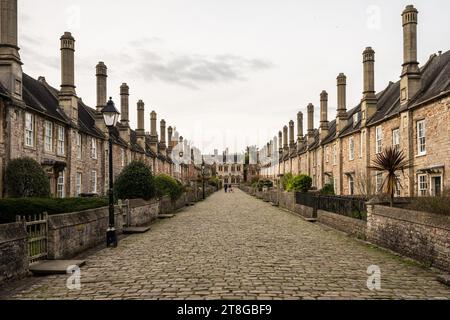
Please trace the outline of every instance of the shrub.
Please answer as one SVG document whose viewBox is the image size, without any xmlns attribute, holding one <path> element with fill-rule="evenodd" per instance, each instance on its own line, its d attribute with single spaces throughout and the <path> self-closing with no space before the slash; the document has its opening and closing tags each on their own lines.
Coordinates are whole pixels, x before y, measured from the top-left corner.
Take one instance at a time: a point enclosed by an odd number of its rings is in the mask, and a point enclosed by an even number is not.
<svg viewBox="0 0 450 320">
<path fill-rule="evenodd" d="M 159 199 L 165 196 L 170 196 L 171 200 L 175 201 L 180 198 L 184 190 L 184 189 L 181 183 L 175 179 L 165 174 L 162 174 L 155 177 L 155 185 L 156 195 Z"/>
<path fill-rule="evenodd" d="M 286 175 L 285 173 L 281 179 L 281 184 L 284 190 L 287 190 L 289 183 L 292 181 L 293 177 L 294 177 L 292 173 L 287 173 Z"/>
<path fill-rule="evenodd" d="M 416 211 L 420 211 L 439 214 L 446 215 L 450 216 L 450 196 L 445 195 L 440 197 L 421 197 L 413 199 L 412 202 L 406 205 L 405 208 Z"/>
<path fill-rule="evenodd" d="M 306 175 L 299 175 L 294 177 L 288 182 L 287 191 L 293 191 L 305 193 L 309 191 L 311 189 L 312 185 L 312 178 Z"/>
<path fill-rule="evenodd" d="M 220 181 L 218 177 L 211 177 L 208 182 L 209 185 L 214 187 L 217 188 L 219 187 L 220 183 Z"/>
<path fill-rule="evenodd" d="M 5 180 L 6 191 L 9 196 L 14 198 L 31 197 L 50 197 L 50 184 L 49 179 L 39 163 L 33 159 L 29 158 L 21 158 L 10 161 L 6 169 Z"/>
<path fill-rule="evenodd" d="M 326 183 L 320 192 L 320 194 L 327 195 L 335 195 L 334 185 L 332 183 L 328 183 L 327 185 Z"/>
<path fill-rule="evenodd" d="M 262 190 L 264 187 L 271 188 L 273 187 L 273 182 L 270 180 L 260 180 L 256 183 L 256 187 L 259 191 L 263 191 Z"/>
<path fill-rule="evenodd" d="M 137 199 L 141 198 L 145 200 L 151 199 L 155 194 L 155 184 L 150 167 L 143 163 L 135 161 L 125 167 L 114 183 L 114 191 L 117 198 L 122 199 Z"/>
<path fill-rule="evenodd" d="M 0 224 L 14 222 L 16 215 L 27 216 L 39 214 L 46 212 L 50 215 L 74 212 L 108 206 L 108 198 L 97 198 L 66 198 L 62 199 L 56 198 L 18 198 L 0 199 Z"/>
</svg>

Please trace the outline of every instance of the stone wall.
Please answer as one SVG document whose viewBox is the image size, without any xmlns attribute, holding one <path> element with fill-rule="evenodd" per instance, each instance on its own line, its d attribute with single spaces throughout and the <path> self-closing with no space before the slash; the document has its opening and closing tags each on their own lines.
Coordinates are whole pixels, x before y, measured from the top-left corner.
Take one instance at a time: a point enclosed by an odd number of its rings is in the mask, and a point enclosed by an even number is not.
<svg viewBox="0 0 450 320">
<path fill-rule="evenodd" d="M 436 214 L 387 207 L 379 205 L 368 205 L 367 239 L 371 242 L 417 260 L 445 270 L 450 272 L 450 217 Z"/>
<path fill-rule="evenodd" d="M 106 241 L 106 231 L 108 227 L 109 219 L 109 211 L 108 207 L 104 207 L 85 211 L 63 214 L 48 216 L 48 259 L 65 259 L 74 257 L 75 255 Z M 117 234 L 121 234 L 123 229 L 123 215 L 121 210 L 116 205 L 115 212 L 115 225 Z"/>
<path fill-rule="evenodd" d="M 27 238 L 26 229 L 23 223 L 12 223 L 10 224 L 6 224 L 0 225 L 0 282 L 11 279 L 21 277 L 27 274 L 28 270 Z"/>
<path fill-rule="evenodd" d="M 133 200 L 129 200 L 124 206 L 124 210 L 123 215 L 125 224 L 129 227 L 136 227 L 146 225 L 157 219 L 159 211 L 159 202 L 156 200 L 146 201 L 139 199 L 135 199 Z"/>
<path fill-rule="evenodd" d="M 337 214 L 321 210 L 318 210 L 317 215 L 317 220 L 318 222 L 331 227 L 362 239 L 366 239 L 366 221 L 360 220 Z"/>
</svg>

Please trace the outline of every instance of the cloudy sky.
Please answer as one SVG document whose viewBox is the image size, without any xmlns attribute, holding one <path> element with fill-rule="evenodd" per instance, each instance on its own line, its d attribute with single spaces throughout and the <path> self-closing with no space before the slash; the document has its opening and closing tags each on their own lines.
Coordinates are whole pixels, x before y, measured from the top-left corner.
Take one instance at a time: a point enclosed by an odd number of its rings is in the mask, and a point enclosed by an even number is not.
<svg viewBox="0 0 450 320">
<path fill-rule="evenodd" d="M 362 97 L 362 51 L 367 46 L 372 46 L 376 52 L 376 90 L 381 90 L 391 81 L 398 81 L 402 60 L 402 43 L 401 12 L 410 1 L 378 1 L 344 0 L 340 1 L 260 0 L 133 0 L 125 1 L 105 0 L 19 0 L 19 42 L 25 72 L 34 77 L 45 76 L 48 82 L 58 88 L 60 83 L 59 37 L 66 31 L 71 31 L 76 39 L 76 76 L 77 94 L 89 105 L 95 108 L 95 65 L 102 60 L 109 68 L 108 93 L 118 104 L 120 83 L 127 82 L 130 87 L 130 114 L 132 127 L 136 126 L 136 102 L 142 98 L 146 104 L 146 130 L 150 125 L 149 114 L 153 110 L 170 125 L 175 126 L 182 135 L 206 152 L 227 147 L 232 151 L 240 151 L 247 145 L 262 146 L 300 111 L 306 112 L 306 105 L 311 102 L 316 106 L 316 127 L 318 123 L 319 94 L 323 90 L 328 90 L 330 102 L 329 118 L 336 116 L 336 76 L 343 71 L 348 77 L 348 108 L 355 106 Z M 419 11 L 419 61 L 422 65 L 433 52 L 449 50 L 450 26 L 448 18 L 450 4 L 449 0 L 415 0 L 413 3 Z"/>
</svg>

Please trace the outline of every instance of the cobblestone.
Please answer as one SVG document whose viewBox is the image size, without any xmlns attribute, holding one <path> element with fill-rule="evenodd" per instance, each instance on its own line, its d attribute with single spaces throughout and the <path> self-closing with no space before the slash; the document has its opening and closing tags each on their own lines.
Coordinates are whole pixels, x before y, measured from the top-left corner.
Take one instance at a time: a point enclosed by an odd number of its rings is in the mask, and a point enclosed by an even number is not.
<svg viewBox="0 0 450 320">
<path fill-rule="evenodd" d="M 307 222 L 292 214 L 255 199 L 237 190 L 231 194 L 217 193 L 195 206 L 187 208 L 173 218 L 156 222 L 147 234 L 133 235 L 121 240 L 118 248 L 100 250 L 88 256 L 86 266 L 81 269 L 81 290 L 67 290 L 66 285 L 67 276 L 61 275 L 42 278 L 28 278 L 10 285 L 1 290 L 0 296 L 5 299 L 217 299 L 377 299 L 450 299 L 450 290 L 436 280 L 436 274 L 428 270 L 395 255 L 348 237 L 341 233 Z M 381 291 L 370 291 L 366 284 L 368 278 L 367 267 L 377 265 L 381 270 Z"/>
</svg>

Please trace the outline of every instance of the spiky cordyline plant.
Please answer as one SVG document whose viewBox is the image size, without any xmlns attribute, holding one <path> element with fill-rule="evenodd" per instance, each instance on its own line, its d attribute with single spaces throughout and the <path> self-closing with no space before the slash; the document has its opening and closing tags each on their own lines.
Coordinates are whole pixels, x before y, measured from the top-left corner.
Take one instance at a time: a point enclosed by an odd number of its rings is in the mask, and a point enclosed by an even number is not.
<svg viewBox="0 0 450 320">
<path fill-rule="evenodd" d="M 376 159 L 372 160 L 372 165 L 367 168 L 378 171 L 387 172 L 387 176 L 383 181 L 381 188 L 382 190 L 386 185 L 387 192 L 390 196 L 390 202 L 391 208 L 393 205 L 395 192 L 398 188 L 402 188 L 401 182 L 396 173 L 400 171 L 404 174 L 404 170 L 411 166 L 411 162 L 407 160 L 403 152 L 396 148 L 388 147 L 380 153 L 376 155 Z"/>
</svg>

